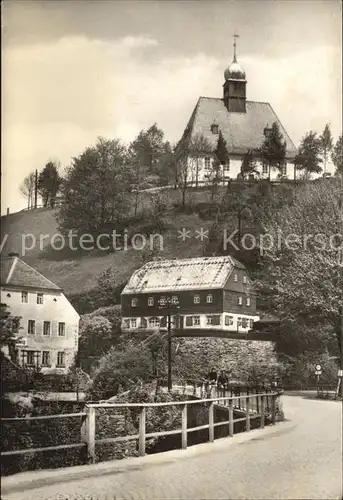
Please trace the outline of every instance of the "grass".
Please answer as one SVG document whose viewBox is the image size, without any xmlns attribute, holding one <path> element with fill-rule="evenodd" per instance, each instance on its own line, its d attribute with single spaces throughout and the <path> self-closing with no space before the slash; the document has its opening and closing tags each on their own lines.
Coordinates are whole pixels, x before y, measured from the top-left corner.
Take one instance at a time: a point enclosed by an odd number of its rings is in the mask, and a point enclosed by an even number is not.
<svg viewBox="0 0 343 500">
<path fill-rule="evenodd" d="M 71 295 L 88 291 L 95 287 L 97 277 L 111 265 L 118 271 L 118 280 L 128 279 L 132 273 L 141 263 L 141 252 L 130 248 L 125 251 L 115 251 L 111 253 L 107 251 L 53 251 L 49 244 L 49 238 L 42 240 L 42 244 L 39 243 L 41 235 L 53 235 L 59 232 L 56 217 L 57 209 L 38 209 L 29 211 L 24 211 L 2 217 L 2 239 L 6 233 L 8 237 L 2 252 L 3 257 L 10 252 L 17 252 L 25 261 L 63 289 L 67 295 Z M 174 206 L 181 202 L 181 194 L 179 190 L 172 189 L 164 191 L 164 196 L 167 207 L 163 220 L 165 228 L 163 232 L 163 247 L 158 253 L 164 258 L 183 258 L 202 256 L 205 241 L 196 238 L 195 229 L 209 229 L 212 225 L 212 220 L 203 220 L 195 213 L 184 213 Z M 187 195 L 187 202 L 188 206 L 198 203 L 206 203 L 210 201 L 211 197 L 209 190 L 191 190 Z M 151 193 L 143 193 L 139 210 L 148 209 L 151 205 Z M 37 244 L 23 255 L 22 242 L 26 235 L 26 243 L 30 245 L 32 241 L 30 234 L 34 237 Z M 178 233 L 184 228 L 191 231 L 191 238 L 183 242 Z M 159 245 L 156 239 L 154 246 L 159 251 Z"/>
</svg>

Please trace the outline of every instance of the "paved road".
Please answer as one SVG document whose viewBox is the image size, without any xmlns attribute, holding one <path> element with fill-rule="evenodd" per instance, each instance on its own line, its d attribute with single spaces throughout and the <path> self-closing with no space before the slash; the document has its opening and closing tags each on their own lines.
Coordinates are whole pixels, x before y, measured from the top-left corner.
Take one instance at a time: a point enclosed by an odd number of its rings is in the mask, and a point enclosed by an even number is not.
<svg viewBox="0 0 343 500">
<path fill-rule="evenodd" d="M 166 461 L 135 470 L 129 470 L 96 477 L 86 477 L 19 493 L 4 495 L 3 500 L 57 500 L 68 499 L 73 500 L 166 499 L 342 499 L 341 419 L 342 411 L 340 402 L 311 400 L 293 396 L 284 396 L 284 407 L 287 418 L 292 420 L 291 424 L 279 424 L 272 433 L 268 430 L 257 438 L 243 443 L 234 442 L 227 448 L 209 444 L 206 453 L 200 453 L 192 458 L 187 451 L 183 459 L 181 452 L 178 460 Z"/>
</svg>

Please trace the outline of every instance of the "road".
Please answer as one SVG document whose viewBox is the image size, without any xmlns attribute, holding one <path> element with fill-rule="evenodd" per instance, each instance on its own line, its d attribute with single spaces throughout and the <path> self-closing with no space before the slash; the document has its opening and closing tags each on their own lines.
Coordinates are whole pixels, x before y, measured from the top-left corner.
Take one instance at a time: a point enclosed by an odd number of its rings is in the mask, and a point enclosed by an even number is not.
<svg viewBox="0 0 343 500">
<path fill-rule="evenodd" d="M 2 500 L 69 500 L 167 499 L 342 499 L 342 460 L 341 453 L 342 443 L 341 426 L 342 408 L 340 402 L 305 399 L 298 396 L 284 396 L 283 401 L 286 418 L 291 421 L 258 432 L 258 436 L 246 442 L 239 442 L 238 437 L 231 440 L 230 446 L 223 446 L 223 440 L 219 443 L 200 445 L 208 448 L 199 454 L 192 446 L 192 454 L 180 451 L 177 460 L 166 460 L 166 453 L 160 463 L 154 463 L 148 467 L 140 466 L 133 470 L 125 470 L 125 466 L 119 471 L 87 478 L 87 472 L 92 466 L 85 467 L 85 473 L 81 479 L 65 481 L 58 484 L 50 484 L 40 488 L 3 495 Z"/>
</svg>

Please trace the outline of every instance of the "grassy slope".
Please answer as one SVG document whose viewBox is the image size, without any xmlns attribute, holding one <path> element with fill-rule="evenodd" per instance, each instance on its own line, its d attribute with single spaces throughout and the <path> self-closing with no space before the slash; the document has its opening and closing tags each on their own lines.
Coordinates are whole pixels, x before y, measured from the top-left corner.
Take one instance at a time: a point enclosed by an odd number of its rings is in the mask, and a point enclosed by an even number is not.
<svg viewBox="0 0 343 500">
<path fill-rule="evenodd" d="M 67 294 L 73 294 L 92 289 L 96 282 L 96 277 L 111 265 L 118 271 L 119 278 L 128 278 L 135 268 L 139 267 L 141 257 L 140 252 L 132 249 L 112 253 L 95 251 L 91 252 L 72 252 L 52 251 L 47 238 L 40 249 L 39 240 L 40 235 L 52 235 L 58 232 L 56 217 L 56 212 L 48 209 L 39 209 L 35 210 L 19 212 L 2 218 L 1 222 L 2 230 L 2 239 L 4 234 L 8 234 L 8 238 L 2 252 L 3 256 L 11 252 L 17 252 L 22 256 L 21 242 L 23 235 L 32 234 L 37 240 L 37 245 L 22 258 L 52 281 L 63 288 Z M 163 234 L 164 242 L 164 247 L 160 254 L 165 258 L 181 258 L 202 256 L 204 243 L 194 237 L 194 230 L 202 228 L 207 229 L 212 225 L 212 221 L 203 221 L 195 214 L 176 213 L 170 208 L 165 217 L 166 229 Z M 192 203 L 209 201 L 209 193 L 204 191 L 190 193 Z M 192 230 L 193 237 L 183 242 L 178 237 L 178 231 L 183 228 Z M 172 190 L 166 193 L 169 208 L 175 201 L 180 199 L 180 193 Z M 146 206 L 150 203 L 148 194 L 142 202 Z"/>
</svg>

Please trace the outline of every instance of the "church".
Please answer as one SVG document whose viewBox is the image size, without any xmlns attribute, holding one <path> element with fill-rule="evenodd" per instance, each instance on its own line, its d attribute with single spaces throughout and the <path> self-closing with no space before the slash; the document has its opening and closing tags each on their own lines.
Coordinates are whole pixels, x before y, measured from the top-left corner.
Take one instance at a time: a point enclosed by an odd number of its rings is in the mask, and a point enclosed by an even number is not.
<svg viewBox="0 0 343 500">
<path fill-rule="evenodd" d="M 241 170 L 242 159 L 249 150 L 255 153 L 257 177 L 269 179 L 273 181 L 283 178 L 292 179 L 294 174 L 294 159 L 297 152 L 294 144 L 273 109 L 270 103 L 246 100 L 247 90 L 247 84 L 246 73 L 237 60 L 236 47 L 236 34 L 234 40 L 234 53 L 233 60 L 224 73 L 223 98 L 199 97 L 179 144 L 189 144 L 198 138 L 205 138 L 212 148 L 209 152 L 194 156 L 188 154 L 187 175 L 188 181 L 193 185 L 209 183 L 213 173 L 214 151 L 218 142 L 219 133 L 221 132 L 225 141 L 230 160 L 227 165 L 222 165 L 221 177 L 224 182 L 239 177 Z M 261 146 L 265 137 L 275 122 L 278 124 L 280 132 L 286 144 L 286 158 L 281 170 L 269 169 L 268 165 L 262 163 L 258 156 L 257 151 Z"/>
</svg>

